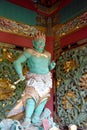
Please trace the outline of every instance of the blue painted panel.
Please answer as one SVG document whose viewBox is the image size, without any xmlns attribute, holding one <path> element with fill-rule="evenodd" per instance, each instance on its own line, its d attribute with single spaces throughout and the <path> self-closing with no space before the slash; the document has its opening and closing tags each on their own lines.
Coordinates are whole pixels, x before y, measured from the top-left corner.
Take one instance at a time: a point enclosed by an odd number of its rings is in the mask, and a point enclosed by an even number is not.
<svg viewBox="0 0 87 130">
<path fill-rule="evenodd" d="M 16 5 L 8 2 L 5 0 L 0 0 L 0 16 L 8 18 L 14 20 L 18 22 L 20 22 L 31 25 L 36 25 L 36 19 L 37 13 L 33 11 L 27 9 Z"/>
<path fill-rule="evenodd" d="M 60 18 L 58 22 L 59 23 L 64 23 L 77 16 L 86 11 L 87 11 L 87 0 L 73 0 L 72 2 L 60 10 L 59 14 Z"/>
</svg>

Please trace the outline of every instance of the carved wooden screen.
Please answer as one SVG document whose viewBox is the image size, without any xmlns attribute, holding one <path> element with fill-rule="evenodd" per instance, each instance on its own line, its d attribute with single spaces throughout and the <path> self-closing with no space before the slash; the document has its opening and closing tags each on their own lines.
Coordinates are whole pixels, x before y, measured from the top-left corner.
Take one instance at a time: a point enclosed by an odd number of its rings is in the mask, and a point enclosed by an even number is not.
<svg viewBox="0 0 87 130">
<path fill-rule="evenodd" d="M 56 118 L 60 121 L 60 125 L 65 126 L 73 123 L 79 126 L 80 127 L 84 127 L 84 126 L 87 122 L 87 44 L 83 46 L 75 49 L 69 50 L 65 52 L 63 52 L 60 56 L 57 61 L 56 70 L 56 106 Z"/>
<path fill-rule="evenodd" d="M 22 50 L 15 48 L 15 46 L 10 44 L 10 45 L 8 44 L 0 43 L 0 120 L 4 119 L 5 118 L 6 118 L 7 113 L 9 112 L 16 103 L 19 98 L 20 98 L 23 91 L 25 87 L 25 82 L 23 81 L 15 85 L 14 86 L 14 82 L 18 80 L 18 76 L 13 66 L 13 62 L 22 52 Z M 26 73 L 27 69 L 26 64 L 24 64 L 24 68 L 23 72 Z"/>
</svg>

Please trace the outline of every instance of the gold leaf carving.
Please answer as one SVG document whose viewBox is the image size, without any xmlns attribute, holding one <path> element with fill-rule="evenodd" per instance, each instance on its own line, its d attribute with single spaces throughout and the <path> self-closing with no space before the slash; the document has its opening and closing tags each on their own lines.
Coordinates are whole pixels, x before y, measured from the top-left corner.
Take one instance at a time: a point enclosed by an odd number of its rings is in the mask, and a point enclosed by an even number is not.
<svg viewBox="0 0 87 130">
<path fill-rule="evenodd" d="M 63 70 L 64 72 L 68 72 L 72 70 L 75 66 L 76 65 L 74 60 L 69 60 L 71 61 L 66 61 L 64 65 Z"/>
<path fill-rule="evenodd" d="M 11 81 L 7 79 L 4 79 L 0 78 L 0 100 L 5 100 L 13 96 L 14 94 L 15 86 L 11 84 Z"/>
</svg>

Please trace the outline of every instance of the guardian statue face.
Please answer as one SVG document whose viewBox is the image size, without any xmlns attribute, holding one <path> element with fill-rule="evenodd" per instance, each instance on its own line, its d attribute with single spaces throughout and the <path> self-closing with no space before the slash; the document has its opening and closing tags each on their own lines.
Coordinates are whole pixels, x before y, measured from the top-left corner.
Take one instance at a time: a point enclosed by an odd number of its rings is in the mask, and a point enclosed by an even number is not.
<svg viewBox="0 0 87 130">
<path fill-rule="evenodd" d="M 35 41 L 33 41 L 33 45 L 34 49 L 41 53 L 44 51 L 45 45 L 45 41 L 43 39 L 39 39 Z"/>
<path fill-rule="evenodd" d="M 45 39 L 45 35 L 39 32 L 39 33 L 34 36 L 33 42 L 33 46 L 35 50 L 41 53 L 44 51 L 46 38 Z"/>
</svg>

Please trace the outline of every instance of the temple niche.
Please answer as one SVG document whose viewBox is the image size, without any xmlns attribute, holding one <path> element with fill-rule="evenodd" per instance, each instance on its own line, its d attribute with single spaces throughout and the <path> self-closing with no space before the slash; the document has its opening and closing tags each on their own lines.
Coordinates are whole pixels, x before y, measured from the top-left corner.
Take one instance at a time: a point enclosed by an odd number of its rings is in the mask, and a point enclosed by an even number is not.
<svg viewBox="0 0 87 130">
<path fill-rule="evenodd" d="M 31 0 L 34 4 L 34 10 L 32 11 L 30 10 L 31 8 L 29 4 L 25 4 L 27 6 L 24 8 L 20 7 L 22 6 L 21 1 L 13 0 L 2 0 L 0 3 L 0 128 L 3 123 L 5 127 L 4 130 L 6 130 L 7 126 L 14 124 L 16 126 L 10 130 L 22 130 L 20 123 L 15 121 L 23 119 L 24 113 L 11 118 L 11 120 L 7 119 L 7 116 L 9 112 L 16 104 L 19 99 L 23 96 L 22 94 L 25 88 L 25 81 L 18 82 L 16 85 L 15 82 L 19 79 L 17 74 L 13 66 L 13 62 L 26 48 L 31 47 L 31 40 L 33 35 L 38 32 L 38 30 L 46 34 L 46 49 L 50 51 L 52 55 L 52 59 L 56 62 L 56 69 L 52 72 L 53 76 L 53 87 L 51 95 L 51 98 L 46 107 L 50 109 L 50 111 L 47 109 L 45 116 L 49 116 L 49 119 L 51 124 L 55 122 L 58 126 L 58 130 L 68 130 L 70 125 L 73 124 L 77 126 L 78 130 L 82 130 L 87 129 L 87 5 L 87 0 L 82 1 L 80 0 L 68 0 L 64 1 L 60 0 Z M 29 71 L 25 62 L 23 71 L 24 75 Z M 32 130 L 38 130 L 37 126 L 36 128 L 32 126 Z M 51 111 L 53 118 L 50 119 Z M 29 0 L 25 0 L 25 3 L 31 1 Z M 39 130 L 44 130 L 41 126 Z M 50 128 L 45 128 L 47 130 Z M 73 128 L 69 130 L 74 130 Z"/>
</svg>

